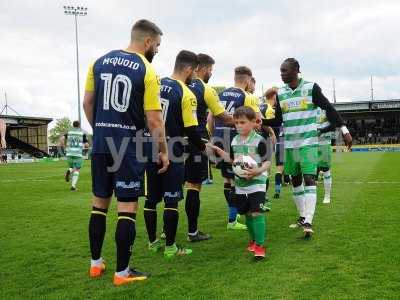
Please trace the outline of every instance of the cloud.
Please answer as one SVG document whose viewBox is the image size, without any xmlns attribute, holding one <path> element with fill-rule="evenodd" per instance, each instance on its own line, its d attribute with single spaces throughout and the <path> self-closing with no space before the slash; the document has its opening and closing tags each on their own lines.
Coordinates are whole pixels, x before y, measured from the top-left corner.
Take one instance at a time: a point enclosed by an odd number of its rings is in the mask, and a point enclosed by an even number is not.
<svg viewBox="0 0 400 300">
<path fill-rule="evenodd" d="M 189 1 L 148 1 L 140 3 L 136 1 L 79 1 L 79 5 L 88 6 L 88 15 L 78 19 L 79 29 L 80 73 L 81 94 L 82 99 L 87 68 L 92 61 L 112 49 L 124 48 L 128 45 L 131 25 L 140 18 L 148 18 L 159 24 L 164 33 L 160 51 L 153 64 L 161 76 L 170 76 L 177 51 L 187 49 L 211 54 L 217 62 L 211 83 L 217 85 L 232 85 L 234 66 L 245 64 L 251 67 L 257 80 L 257 91 L 272 85 L 280 85 L 279 66 L 285 57 L 295 57 L 300 61 L 303 77 L 319 83 L 327 97 L 332 97 L 332 78 L 336 79 L 336 92 L 338 100 L 367 100 L 370 96 L 370 75 L 373 75 L 375 98 L 400 98 L 400 72 L 398 68 L 398 54 L 400 50 L 397 14 L 400 9 L 400 1 L 391 1 L 368 3 L 361 1 L 304 1 L 295 5 L 293 1 Z M 61 1 L 30 1 L 6 1 L 0 4 L 0 34 L 2 38 L 2 46 L 0 50 L 0 103 L 4 103 L 2 94 L 7 91 L 9 104 L 21 114 L 57 118 L 65 116 L 75 119 L 77 115 L 77 98 L 74 26 L 73 17 L 64 15 L 62 6 L 66 4 L 77 5 L 76 0 L 68 3 Z M 85 121 L 84 128 L 90 127 Z"/>
</svg>

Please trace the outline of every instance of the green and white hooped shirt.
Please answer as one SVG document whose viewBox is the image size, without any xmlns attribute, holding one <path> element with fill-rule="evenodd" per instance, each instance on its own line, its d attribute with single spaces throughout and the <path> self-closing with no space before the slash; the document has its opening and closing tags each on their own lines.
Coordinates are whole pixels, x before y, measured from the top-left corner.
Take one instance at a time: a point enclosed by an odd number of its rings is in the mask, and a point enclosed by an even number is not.
<svg viewBox="0 0 400 300">
<path fill-rule="evenodd" d="M 298 87 L 293 91 L 287 84 L 278 90 L 278 97 L 282 112 L 284 135 L 284 143 L 285 149 L 292 149 L 316 146 L 318 145 L 317 118 L 317 107 L 313 102 L 312 95 L 314 83 L 300 79 Z"/>
<path fill-rule="evenodd" d="M 83 136 L 84 134 L 82 130 L 77 128 L 76 128 L 69 130 L 67 135 L 66 152 L 66 156 L 77 157 L 82 157 L 83 155 Z"/>
<path fill-rule="evenodd" d="M 233 139 L 231 145 L 233 152 L 233 158 L 236 159 L 243 155 L 247 155 L 252 157 L 256 162 L 259 168 L 262 165 L 263 161 L 258 149 L 260 143 L 265 143 L 265 139 L 254 131 L 245 140 L 241 140 L 240 135 L 236 135 Z M 245 179 L 235 176 L 235 192 L 238 194 L 248 194 L 258 192 L 266 192 L 266 186 L 267 172 L 263 172 L 263 173 L 249 180 Z"/>
</svg>

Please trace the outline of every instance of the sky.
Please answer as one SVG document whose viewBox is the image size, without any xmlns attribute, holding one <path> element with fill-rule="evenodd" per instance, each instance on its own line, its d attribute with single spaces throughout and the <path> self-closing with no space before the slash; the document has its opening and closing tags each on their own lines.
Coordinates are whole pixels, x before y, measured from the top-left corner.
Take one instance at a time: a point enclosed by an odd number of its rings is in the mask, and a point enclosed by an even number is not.
<svg viewBox="0 0 400 300">
<path fill-rule="evenodd" d="M 299 61 L 303 78 L 318 83 L 327 97 L 332 100 L 333 88 L 332 82 L 335 78 L 337 101 L 352 101 L 367 100 L 371 99 L 370 80 L 372 76 L 375 99 L 400 98 L 400 1 L 327 1 L 323 0 L 291 1 L 214 0 L 192 1 L 156 1 L 152 0 L 140 1 L 127 0 L 115 1 L 91 0 L 83 1 L 35 0 L 0 1 L 0 109 L 4 106 L 6 93 L 9 105 L 21 115 L 55 118 L 68 117 L 72 120 L 78 116 L 74 17 L 65 15 L 63 5 L 84 6 L 88 8 L 88 16 L 78 18 L 80 93 L 82 101 L 87 70 L 90 63 L 110 50 L 126 48 L 129 43 L 131 26 L 137 20 L 145 18 L 155 22 L 164 32 L 158 54 L 152 62 L 161 77 L 171 75 L 176 54 L 183 49 L 210 54 L 217 61 L 209 84 L 229 86 L 233 84 L 233 69 L 240 64 L 250 66 L 257 81 L 256 93 L 261 94 L 262 89 L 281 84 L 279 69 L 281 62 L 288 57 L 295 57 Z M 82 110 L 83 129 L 91 131 Z"/>
</svg>

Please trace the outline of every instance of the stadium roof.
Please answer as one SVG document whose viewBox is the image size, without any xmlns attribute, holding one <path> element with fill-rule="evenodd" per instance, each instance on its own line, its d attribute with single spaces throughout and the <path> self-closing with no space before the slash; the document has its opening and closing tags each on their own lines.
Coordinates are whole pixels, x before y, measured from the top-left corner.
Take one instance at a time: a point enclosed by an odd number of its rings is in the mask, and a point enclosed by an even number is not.
<svg viewBox="0 0 400 300">
<path fill-rule="evenodd" d="M 394 99 L 390 100 L 385 100 L 363 101 L 340 102 L 333 103 L 333 106 L 339 111 L 395 111 L 400 111 L 400 99 Z"/>
<path fill-rule="evenodd" d="M 23 116 L 7 115 L 0 115 L 0 119 L 4 120 L 8 126 L 15 127 L 35 126 L 46 125 L 50 123 L 53 119 L 52 118 L 36 117 Z"/>
</svg>

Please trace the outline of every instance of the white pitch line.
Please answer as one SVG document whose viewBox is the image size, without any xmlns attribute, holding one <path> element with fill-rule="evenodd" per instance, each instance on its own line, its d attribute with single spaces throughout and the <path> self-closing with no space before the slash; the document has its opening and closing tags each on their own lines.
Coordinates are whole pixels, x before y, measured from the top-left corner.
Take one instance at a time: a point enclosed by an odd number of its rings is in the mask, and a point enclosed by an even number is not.
<svg viewBox="0 0 400 300">
<path fill-rule="evenodd" d="M 0 183 L 7 183 L 25 181 L 46 181 L 45 179 L 53 178 L 58 177 L 63 178 L 63 174 L 60 174 L 56 175 L 42 176 L 26 178 L 16 179 L 6 179 L 0 180 Z"/>
<path fill-rule="evenodd" d="M 400 184 L 400 181 L 337 181 L 333 180 L 333 183 L 344 184 Z M 321 181 L 320 183 L 322 184 L 323 182 Z"/>
</svg>

